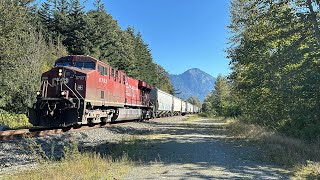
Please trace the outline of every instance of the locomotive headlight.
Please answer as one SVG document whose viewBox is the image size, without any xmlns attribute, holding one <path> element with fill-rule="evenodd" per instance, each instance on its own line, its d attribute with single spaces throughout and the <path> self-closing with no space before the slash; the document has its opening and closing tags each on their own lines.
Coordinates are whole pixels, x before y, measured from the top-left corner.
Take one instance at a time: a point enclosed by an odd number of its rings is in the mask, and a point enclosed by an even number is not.
<svg viewBox="0 0 320 180">
<path fill-rule="evenodd" d="M 40 98 L 41 96 L 41 92 L 39 91 L 36 92 L 37 98 Z"/>
<path fill-rule="evenodd" d="M 62 91 L 61 94 L 63 96 L 67 95 L 66 94 L 66 91 Z"/>
<path fill-rule="evenodd" d="M 59 77 L 60 77 L 64 74 L 62 72 L 64 71 L 61 69 L 59 69 L 58 72 Z"/>
</svg>

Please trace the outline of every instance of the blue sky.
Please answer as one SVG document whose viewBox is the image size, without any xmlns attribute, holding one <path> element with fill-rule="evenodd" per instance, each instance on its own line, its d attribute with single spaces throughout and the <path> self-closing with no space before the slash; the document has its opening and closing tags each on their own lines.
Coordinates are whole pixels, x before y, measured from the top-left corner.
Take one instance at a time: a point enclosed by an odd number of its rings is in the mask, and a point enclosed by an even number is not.
<svg viewBox="0 0 320 180">
<path fill-rule="evenodd" d="M 229 4 L 228 0 L 102 0 L 105 4 L 107 12 L 110 13 L 123 29 L 129 26 L 133 26 L 138 31 L 140 31 L 145 41 L 149 46 L 152 51 L 154 61 L 164 67 L 170 74 L 179 74 L 191 68 L 198 68 L 214 76 L 220 74 L 227 75 L 230 71 L 228 65 L 229 61 L 225 57 L 226 55 L 224 51 L 227 46 L 227 38 L 230 36 L 226 27 L 229 22 L 229 17 L 228 10 Z M 89 0 L 87 5 L 92 5 L 93 0 Z"/>
<path fill-rule="evenodd" d="M 227 46 L 227 38 L 230 36 L 226 27 L 229 22 L 229 15 L 228 10 L 229 4 L 228 0 L 102 0 L 105 5 L 107 12 L 111 14 L 118 23 L 124 29 L 131 25 L 138 31 L 140 31 L 146 43 L 149 44 L 155 62 L 161 65 L 171 74 L 180 74 L 191 68 L 198 68 L 214 76 L 220 74 L 227 75 L 230 71 L 228 65 L 229 61 L 226 57 L 225 50 Z M 86 9 L 92 9 L 94 0 L 87 0 Z"/>
</svg>

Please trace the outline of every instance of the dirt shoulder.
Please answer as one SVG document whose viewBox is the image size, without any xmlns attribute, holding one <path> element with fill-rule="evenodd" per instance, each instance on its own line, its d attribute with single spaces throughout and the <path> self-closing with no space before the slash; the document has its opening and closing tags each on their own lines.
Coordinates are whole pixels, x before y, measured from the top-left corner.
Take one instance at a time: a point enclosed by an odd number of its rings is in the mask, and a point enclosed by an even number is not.
<svg viewBox="0 0 320 180">
<path fill-rule="evenodd" d="M 14 174 L 21 171 L 33 169 L 43 166 L 37 162 L 38 155 L 31 152 L 30 147 L 36 148 L 46 156 L 53 157 L 58 160 L 63 154 L 65 147 L 68 147 L 70 142 L 76 143 L 80 152 L 101 155 L 101 157 L 110 157 L 113 159 L 118 159 L 129 158 L 124 163 L 128 163 L 128 173 L 120 177 L 116 176 L 115 179 L 225 179 L 241 179 L 245 178 L 254 179 L 289 179 L 290 172 L 272 163 L 267 163 L 256 160 L 263 153 L 255 147 L 249 145 L 239 140 L 235 140 L 226 133 L 226 123 L 212 119 L 194 119 L 191 121 L 186 121 L 184 116 L 173 117 L 157 119 L 145 122 L 131 122 L 120 124 L 106 128 L 97 129 L 42 138 L 9 141 L 0 143 L 0 174 Z M 111 172 L 116 172 L 120 169 L 108 167 L 104 167 Z"/>
<path fill-rule="evenodd" d="M 255 147 L 243 146 L 241 142 L 232 140 L 227 134 L 225 128 L 225 123 L 209 119 L 197 119 L 192 121 L 153 121 L 148 123 L 156 126 L 158 130 L 147 136 L 145 142 L 140 142 L 143 146 L 139 146 L 140 154 L 131 154 L 131 158 L 136 160 L 139 165 L 133 168 L 125 179 L 232 179 L 236 178 L 265 179 L 289 179 L 289 172 L 276 165 L 254 160 L 259 156 L 259 152 Z"/>
</svg>

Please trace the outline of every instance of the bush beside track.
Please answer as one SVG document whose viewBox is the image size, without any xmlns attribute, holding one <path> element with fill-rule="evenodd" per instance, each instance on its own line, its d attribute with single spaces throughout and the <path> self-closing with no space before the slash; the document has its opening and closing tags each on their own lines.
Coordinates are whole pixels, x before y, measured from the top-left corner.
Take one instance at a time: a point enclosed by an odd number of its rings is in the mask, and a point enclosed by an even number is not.
<svg viewBox="0 0 320 180">
<path fill-rule="evenodd" d="M 317 143 L 307 143 L 299 139 L 288 137 L 282 134 L 278 133 L 274 131 L 268 130 L 258 125 L 248 124 L 235 119 L 227 119 L 227 128 L 230 135 L 237 139 L 241 139 L 255 144 L 263 152 L 257 158 L 264 161 L 273 162 L 283 165 L 292 169 L 296 178 L 301 179 L 320 179 L 320 141 Z"/>
<path fill-rule="evenodd" d="M 2 126 L 2 130 L 1 128 L 0 131 L 3 130 L 12 129 L 16 129 L 32 127 L 32 126 L 28 121 L 28 119 L 26 115 L 24 114 L 13 114 L 5 112 L 4 113 L 0 113 L 0 126 Z"/>
</svg>

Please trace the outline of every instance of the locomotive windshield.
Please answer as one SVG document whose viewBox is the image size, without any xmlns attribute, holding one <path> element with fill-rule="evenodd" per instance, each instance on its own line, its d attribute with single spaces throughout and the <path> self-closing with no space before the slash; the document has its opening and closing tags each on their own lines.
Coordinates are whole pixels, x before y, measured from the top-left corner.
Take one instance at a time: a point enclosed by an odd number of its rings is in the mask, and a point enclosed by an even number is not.
<svg viewBox="0 0 320 180">
<path fill-rule="evenodd" d="M 64 62 L 57 62 L 55 66 L 56 67 L 70 66 L 72 65 L 71 61 L 66 61 Z"/>
<path fill-rule="evenodd" d="M 78 68 L 82 68 L 81 69 L 83 68 L 90 69 L 95 69 L 95 63 L 93 62 L 89 62 L 82 61 L 78 62 L 75 62 L 74 66 Z"/>
<path fill-rule="evenodd" d="M 91 61 L 78 61 L 74 62 L 70 61 L 60 61 L 62 62 L 57 62 L 55 66 L 57 67 L 68 66 L 76 67 L 82 69 L 95 69 L 95 63 Z"/>
</svg>

